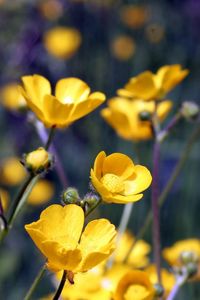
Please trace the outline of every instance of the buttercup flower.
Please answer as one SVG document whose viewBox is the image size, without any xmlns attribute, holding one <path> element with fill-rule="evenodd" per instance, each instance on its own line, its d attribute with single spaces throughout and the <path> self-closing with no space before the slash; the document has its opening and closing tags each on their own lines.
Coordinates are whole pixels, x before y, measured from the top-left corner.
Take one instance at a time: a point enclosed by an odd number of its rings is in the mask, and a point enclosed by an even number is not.
<svg viewBox="0 0 200 300">
<path fill-rule="evenodd" d="M 45 77 L 38 75 L 34 75 L 32 76 L 26 76 L 22 77 L 22 79 L 24 86 L 21 90 L 25 97 L 28 105 L 42 122 L 48 127 L 55 126 L 60 128 L 69 126 L 73 122 L 88 114 L 96 108 L 105 101 L 105 96 L 103 93 L 97 92 L 90 94 L 90 88 L 86 83 L 81 80 L 77 78 L 65 78 L 58 81 L 56 85 L 55 92 L 55 97 L 51 93 L 51 87 L 49 81 Z"/>
<path fill-rule="evenodd" d="M 124 5 L 121 10 L 120 12 L 120 16 L 123 23 L 129 27 L 132 28 L 137 28 L 135 29 L 141 28 L 145 24 L 148 19 L 149 15 L 148 13 L 148 9 L 146 6 L 138 5 L 134 5 L 130 4 L 128 5 Z"/>
<path fill-rule="evenodd" d="M 152 284 L 149 279 L 148 275 L 145 272 L 137 270 L 132 270 L 127 273 L 123 276 L 119 282 L 116 290 L 114 296 L 114 300 L 133 300 L 131 299 L 138 300 L 154 300 L 155 290 Z"/>
<path fill-rule="evenodd" d="M 150 245 L 148 244 L 143 240 L 138 240 L 135 244 L 132 251 L 129 256 L 127 263 L 131 265 L 132 267 L 137 268 L 142 268 L 148 265 L 149 261 L 149 259 L 147 255 L 150 253 L 151 249 Z M 123 235 L 120 239 L 120 241 L 114 253 L 114 260 L 118 263 L 123 262 L 123 261 L 132 245 L 133 245 L 135 239 L 133 235 L 129 232 L 127 232 L 123 234 Z"/>
<path fill-rule="evenodd" d="M 46 32 L 44 36 L 44 43 L 45 47 L 50 54 L 58 58 L 65 59 L 67 59 L 71 57 L 78 49 L 81 43 L 81 36 L 80 32 L 76 29 L 75 28 L 61 27 L 56 27 Z"/>
<path fill-rule="evenodd" d="M 54 188 L 52 184 L 48 181 L 44 179 L 40 179 L 35 185 L 32 190 L 28 198 L 28 203 L 35 206 L 36 205 L 41 205 L 49 201 L 53 196 L 54 192 Z"/>
<path fill-rule="evenodd" d="M 134 54 L 136 49 L 136 45 L 135 42 L 130 36 L 126 35 L 121 35 L 117 37 L 112 41 L 111 48 L 112 54 L 118 59 L 123 61 L 130 59 Z"/>
<path fill-rule="evenodd" d="M 196 257 L 196 258 L 200 260 L 200 240 L 198 239 L 187 239 L 185 240 L 179 241 L 177 242 L 172 246 L 164 249 L 162 253 L 164 258 L 170 265 L 175 266 L 180 266 L 182 263 L 181 259 L 181 255 L 185 252 L 189 252 L 193 253 Z"/>
<path fill-rule="evenodd" d="M 180 65 L 167 65 L 162 67 L 158 70 L 156 74 L 154 74 L 150 71 L 146 71 L 142 73 L 135 77 L 131 78 L 129 82 L 125 85 L 124 89 L 118 90 L 118 95 L 123 97 L 136 98 L 147 100 L 156 100 L 161 99 L 186 77 L 188 73 L 188 70 L 182 70 Z"/>
<path fill-rule="evenodd" d="M 134 165 L 133 161 L 127 156 L 123 154 L 119 153 L 114 153 L 108 156 L 107 157 L 105 151 L 101 151 L 97 156 L 94 163 L 94 167 L 91 171 L 91 181 L 93 185 L 96 190 L 101 196 L 103 201 L 110 203 L 119 203 L 123 204 L 140 200 L 144 195 L 140 193 L 148 188 L 151 183 L 152 179 L 151 175 L 147 168 L 143 166 L 139 165 Z"/>
<path fill-rule="evenodd" d="M 1 93 L 2 103 L 6 108 L 10 110 L 15 111 L 22 109 L 23 109 L 27 106 L 26 101 L 22 94 L 20 92 L 18 88 L 18 84 L 14 83 L 12 83 L 5 86 L 1 89 Z"/>
<path fill-rule="evenodd" d="M 101 113 L 102 117 L 106 120 L 111 127 L 116 130 L 117 134 L 124 139 L 136 141 L 145 140 L 151 139 L 153 135 L 151 123 L 148 119 L 143 121 L 142 117 L 142 113 L 149 114 L 150 119 L 155 109 L 155 102 L 153 101 L 145 102 L 147 101 L 137 100 L 133 101 L 123 98 L 118 97 L 108 100 L 108 107 L 102 110 Z M 160 122 L 163 121 L 171 109 L 172 105 L 172 101 L 164 101 L 159 103 L 157 107 L 157 114 Z"/>
<path fill-rule="evenodd" d="M 172 273 L 171 273 L 166 269 L 162 268 L 161 270 L 161 274 L 162 282 L 164 289 L 164 299 L 168 295 L 174 286 L 176 281 L 175 275 Z M 145 270 L 145 272 L 147 272 L 149 276 L 149 278 L 152 284 L 157 284 L 158 282 L 157 273 L 155 265 L 149 265 Z"/>
<path fill-rule="evenodd" d="M 114 241 L 116 234 L 115 228 L 108 220 L 104 219 L 95 220 L 88 223 L 83 233 L 82 232 L 84 221 L 84 213 L 81 207 L 71 204 L 64 207 L 60 205 L 51 205 L 42 212 L 38 221 L 25 226 L 25 228 L 39 249 L 47 259 L 49 269 L 57 272 L 63 270 L 72 271 L 73 273 L 84 272 L 92 268 L 104 260 L 114 251 L 115 247 Z"/>
<path fill-rule="evenodd" d="M 9 157 L 3 161 L 0 167 L 0 182 L 6 185 L 10 186 L 14 186 L 19 184 L 24 180 L 26 176 L 26 172 L 24 168 L 20 162 L 20 159 L 16 157 Z"/>
</svg>

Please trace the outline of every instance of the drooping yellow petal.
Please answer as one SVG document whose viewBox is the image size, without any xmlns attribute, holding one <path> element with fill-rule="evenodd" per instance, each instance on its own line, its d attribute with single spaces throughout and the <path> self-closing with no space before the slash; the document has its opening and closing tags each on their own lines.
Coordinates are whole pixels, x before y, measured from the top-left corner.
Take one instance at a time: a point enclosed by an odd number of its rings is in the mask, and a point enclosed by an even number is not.
<svg viewBox="0 0 200 300">
<path fill-rule="evenodd" d="M 90 89 L 88 85 L 83 81 L 77 78 L 72 78 L 74 77 L 70 78 L 65 78 L 58 81 L 56 85 L 55 95 L 59 100 L 61 102 L 64 104 L 68 104 L 75 103 L 79 101 L 83 101 L 86 100 L 90 92 Z"/>
<path fill-rule="evenodd" d="M 103 163 L 106 156 L 106 153 L 103 151 L 101 151 L 97 156 L 94 163 L 94 173 L 98 180 L 99 179 L 102 177 L 102 173 Z"/>
<path fill-rule="evenodd" d="M 90 269 L 105 259 L 114 251 L 115 247 L 115 243 L 116 231 L 114 226 L 108 220 L 104 219 L 95 220 L 90 222 L 86 227 L 81 237 L 80 245 L 79 247 L 81 250 L 83 257 L 80 268 L 83 271 Z"/>
</svg>

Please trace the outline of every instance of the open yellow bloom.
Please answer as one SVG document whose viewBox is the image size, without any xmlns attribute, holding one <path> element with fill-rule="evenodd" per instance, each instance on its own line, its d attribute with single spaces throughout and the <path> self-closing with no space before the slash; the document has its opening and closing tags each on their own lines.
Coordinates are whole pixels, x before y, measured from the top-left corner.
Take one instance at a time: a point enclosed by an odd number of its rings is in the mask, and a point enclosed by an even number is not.
<svg viewBox="0 0 200 300">
<path fill-rule="evenodd" d="M 42 212 L 38 221 L 25 226 L 25 228 L 39 249 L 48 260 L 48 268 L 54 271 L 66 270 L 74 272 L 84 272 L 92 268 L 104 260 L 114 251 L 115 247 L 114 238 L 115 240 L 116 232 L 114 226 L 108 220 L 104 219 L 95 220 L 88 223 L 83 233 L 82 232 L 84 221 L 84 213 L 81 207 L 71 204 L 64 207 L 60 205 L 51 205 Z"/>
<path fill-rule="evenodd" d="M 137 270 L 132 270 L 127 273 L 123 276 L 119 282 L 116 290 L 114 296 L 114 300 L 133 300 L 131 299 L 138 300 L 152 300 L 154 299 L 155 291 L 153 286 L 149 279 L 148 275 L 145 272 Z"/>
<path fill-rule="evenodd" d="M 77 29 L 73 28 L 64 27 L 58 26 L 46 32 L 44 36 L 44 45 L 48 52 L 52 55 L 58 58 L 63 59 L 67 59 L 71 57 L 78 49 L 81 43 L 81 35 L 79 31 Z"/>
<path fill-rule="evenodd" d="M 26 176 L 26 172 L 24 168 L 20 162 L 20 159 L 16 157 L 8 157 L 10 158 L 5 159 L 1 165 L 0 168 L 0 182 L 6 185 L 13 186 L 20 184 L 25 178 Z"/>
<path fill-rule="evenodd" d="M 137 98 L 145 100 L 156 100 L 161 99 L 185 78 L 188 74 L 188 70 L 182 70 L 180 65 L 176 64 L 174 65 L 167 65 L 162 67 L 158 70 L 156 74 L 149 71 L 144 72 L 135 77 L 131 78 L 129 82 L 125 85 L 124 89 L 118 90 L 118 95 L 131 98 Z"/>
<path fill-rule="evenodd" d="M 172 246 L 164 249 L 162 253 L 165 260 L 172 266 L 179 266 L 182 264 L 181 259 L 181 254 L 185 252 L 189 252 L 193 253 L 200 261 L 200 240 L 198 239 L 185 239 L 187 240 L 182 240 L 177 242 Z"/>
<path fill-rule="evenodd" d="M 45 77 L 38 75 L 31 76 L 27 76 L 21 77 L 24 85 L 24 89 L 21 89 L 27 101 L 28 105 L 41 121 L 48 127 L 56 126 L 61 128 L 69 126 L 73 122 L 88 114 L 96 108 L 105 101 L 105 96 L 103 93 L 97 92 L 90 94 L 90 89 L 88 85 L 80 79 L 76 78 L 65 78 L 58 81 L 56 85 L 55 92 L 55 97 L 51 93 L 51 87 L 49 81 Z"/>
<path fill-rule="evenodd" d="M 54 188 L 52 184 L 48 181 L 44 179 L 40 179 L 35 185 L 32 190 L 28 198 L 28 203 L 35 206 L 36 205 L 41 205 L 49 201 L 53 196 L 54 192 Z"/>
<path fill-rule="evenodd" d="M 170 292 L 174 286 L 176 281 L 175 275 L 172 273 L 171 273 L 166 269 L 162 268 L 161 270 L 161 274 L 162 282 L 164 289 L 164 300 Z M 157 273 L 155 265 L 151 265 L 145 269 L 145 272 L 147 272 L 149 276 L 149 278 L 153 285 L 158 283 L 158 281 Z"/>
<path fill-rule="evenodd" d="M 94 167 L 91 171 L 91 181 L 93 185 L 96 190 L 101 196 L 103 201 L 110 203 L 119 203 L 123 204 L 140 200 L 144 195 L 140 193 L 148 188 L 151 183 L 152 179 L 151 175 L 147 168 L 143 166 L 139 165 L 134 165 L 133 161 L 127 156 L 123 154 L 119 153 L 114 153 L 108 156 L 107 157 L 105 151 L 101 151 L 97 156 L 94 163 Z"/>
<path fill-rule="evenodd" d="M 127 263 L 131 265 L 132 267 L 137 268 L 142 268 L 148 265 L 149 261 L 148 255 L 151 250 L 151 246 L 143 240 L 138 240 L 135 244 L 129 256 Z M 123 234 L 123 235 L 120 239 L 119 243 L 114 253 L 114 260 L 118 263 L 123 262 L 123 261 L 134 242 L 134 236 L 129 232 L 127 232 Z"/>
<path fill-rule="evenodd" d="M 116 130 L 117 134 L 121 137 L 128 140 L 138 141 L 143 140 L 147 140 L 153 137 L 151 122 L 147 120 L 142 120 L 140 116 L 143 112 L 152 115 L 155 110 L 155 102 L 153 101 L 146 102 L 141 100 L 137 100 L 133 101 L 123 98 L 118 97 L 108 100 L 108 107 L 102 110 L 101 113 L 102 117 L 106 120 L 111 127 Z M 164 101 L 159 103 L 157 109 L 157 114 L 160 121 L 163 121 L 171 109 L 172 105 L 172 101 Z"/>
<path fill-rule="evenodd" d="M 20 92 L 18 88 L 18 84 L 14 83 L 10 83 L 12 84 L 8 84 L 1 89 L 1 102 L 6 108 L 10 110 L 15 111 L 25 108 L 27 106 L 26 101 L 22 94 Z"/>
</svg>

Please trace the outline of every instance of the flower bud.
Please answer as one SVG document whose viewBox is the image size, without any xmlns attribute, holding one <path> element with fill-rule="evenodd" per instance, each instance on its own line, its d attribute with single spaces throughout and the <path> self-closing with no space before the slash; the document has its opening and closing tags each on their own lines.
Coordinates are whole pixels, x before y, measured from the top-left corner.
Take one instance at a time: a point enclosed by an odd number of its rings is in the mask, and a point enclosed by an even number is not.
<svg viewBox="0 0 200 300">
<path fill-rule="evenodd" d="M 186 267 L 187 269 L 188 274 L 188 278 L 193 277 L 198 271 L 198 267 L 196 263 L 190 262 L 192 263 L 188 263 Z"/>
<path fill-rule="evenodd" d="M 139 119 L 142 121 L 150 121 L 152 116 L 151 114 L 152 113 L 146 110 L 143 111 L 142 110 L 139 114 Z"/>
<path fill-rule="evenodd" d="M 160 298 L 161 297 L 162 297 L 164 293 L 164 289 L 162 285 L 158 283 L 156 283 L 155 285 L 154 283 L 155 292 L 155 296 Z"/>
<path fill-rule="evenodd" d="M 22 162 L 29 171 L 34 174 L 38 174 L 43 172 L 48 169 L 51 165 L 52 161 L 52 156 L 42 147 L 38 148 L 38 149 L 31 152 L 27 154 Z"/>
<path fill-rule="evenodd" d="M 77 189 L 70 187 L 66 189 L 63 193 L 61 197 L 62 197 L 62 201 L 66 204 L 78 204 L 80 200 L 79 194 L 77 190 Z"/>
<path fill-rule="evenodd" d="M 0 216 L 0 233 L 4 231 L 7 227 L 7 222 L 5 218 L 1 213 Z"/>
<path fill-rule="evenodd" d="M 88 192 L 85 196 L 83 200 L 87 203 L 89 207 L 93 206 L 100 200 L 100 196 L 95 193 L 91 192 L 89 194 Z"/>
<path fill-rule="evenodd" d="M 181 108 L 181 112 L 182 116 L 188 120 L 193 120 L 197 119 L 197 118 L 199 115 L 199 107 L 197 103 L 193 102 L 186 101 L 184 102 L 183 103 Z"/>
<path fill-rule="evenodd" d="M 180 255 L 180 259 L 182 262 L 182 263 L 187 265 L 189 263 L 194 263 L 198 261 L 198 256 L 196 255 L 197 254 L 191 251 L 183 251 Z"/>
</svg>

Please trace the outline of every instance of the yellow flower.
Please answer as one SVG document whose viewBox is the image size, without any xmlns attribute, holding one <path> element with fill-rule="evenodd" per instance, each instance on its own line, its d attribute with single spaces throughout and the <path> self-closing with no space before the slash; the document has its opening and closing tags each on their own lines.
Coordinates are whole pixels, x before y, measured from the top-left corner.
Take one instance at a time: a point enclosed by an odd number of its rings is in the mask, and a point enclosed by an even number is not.
<svg viewBox="0 0 200 300">
<path fill-rule="evenodd" d="M 151 250 L 151 248 L 149 244 L 142 240 L 138 240 L 135 244 L 132 251 L 129 256 L 127 263 L 131 265 L 132 267 L 137 268 L 142 268 L 149 264 L 149 259 L 147 256 Z M 129 232 L 125 232 L 122 236 L 113 255 L 114 255 L 114 260 L 118 263 L 123 262 L 123 261 L 132 245 L 133 245 L 135 239 L 133 235 Z"/>
<path fill-rule="evenodd" d="M 6 211 L 8 206 L 9 198 L 10 198 L 8 192 L 4 189 L 0 188 L 0 197 L 2 206 L 4 211 Z"/>
<path fill-rule="evenodd" d="M 177 242 L 172 246 L 164 249 L 163 252 L 163 256 L 166 261 L 171 265 L 174 266 L 179 266 L 182 264 L 181 259 L 181 254 L 185 252 L 189 252 L 193 253 L 200 261 L 200 240 L 198 239 L 185 239 L 187 240 L 182 240 Z"/>
<path fill-rule="evenodd" d="M 119 153 L 114 153 L 106 157 L 105 151 L 101 151 L 97 156 L 94 163 L 94 169 L 91 169 L 91 180 L 93 185 L 96 190 L 100 195 L 105 202 L 112 203 L 119 203 L 123 204 L 140 200 L 144 195 L 140 193 L 148 188 L 151 183 L 152 179 L 151 175 L 147 168 L 143 166 L 139 165 L 134 165 L 133 161 L 127 156 L 123 154 Z"/>
<path fill-rule="evenodd" d="M 71 204 L 64 207 L 60 205 L 51 205 L 42 212 L 39 220 L 25 226 L 25 228 L 39 249 L 48 260 L 48 266 L 50 270 L 57 271 L 66 270 L 74 272 L 84 272 L 92 268 L 104 260 L 114 251 L 115 247 L 114 241 L 116 234 L 115 228 L 108 220 L 104 219 L 95 220 L 88 223 L 83 233 L 82 232 L 84 221 L 84 213 L 81 207 Z"/>
<path fill-rule="evenodd" d="M 39 147 L 39 148 L 27 154 L 25 158 L 25 166 L 32 172 L 37 174 L 46 169 L 50 166 L 51 160 L 51 156 L 43 147 Z"/>
<path fill-rule="evenodd" d="M 13 111 L 22 109 L 26 107 L 26 101 L 22 94 L 20 92 L 18 86 L 18 84 L 13 83 L 5 86 L 1 89 L 1 100 L 3 105 L 8 109 Z"/>
<path fill-rule="evenodd" d="M 123 276 L 119 282 L 116 290 L 114 296 L 114 300 L 133 300 L 131 299 L 138 300 L 152 300 L 154 299 L 155 291 L 152 284 L 149 279 L 148 275 L 145 272 L 137 270 L 132 270 L 127 273 Z"/>
<path fill-rule="evenodd" d="M 62 27 L 58 26 L 46 32 L 44 36 L 44 45 L 48 52 L 52 55 L 58 58 L 63 59 L 68 59 L 73 56 L 80 46 L 81 42 L 81 35 L 79 31 L 77 29 L 68 27 Z"/>
<path fill-rule="evenodd" d="M 136 45 L 134 39 L 127 35 L 120 35 L 112 41 L 111 48 L 113 54 L 116 58 L 120 60 L 125 60 L 123 61 L 130 59 L 134 54 L 136 49 Z"/>
<path fill-rule="evenodd" d="M 49 181 L 42 179 L 40 180 L 39 180 L 33 188 L 30 194 L 28 199 L 28 203 L 32 205 L 41 205 L 47 202 L 52 198 L 54 193 L 54 189 L 53 185 Z"/>
<path fill-rule="evenodd" d="M 102 110 L 101 113 L 102 117 L 106 120 L 111 127 L 116 130 L 117 134 L 124 139 L 136 141 L 145 140 L 149 139 L 153 137 L 151 122 L 147 120 L 142 120 L 141 115 L 144 113 L 148 113 L 150 117 L 155 110 L 155 102 L 153 101 L 146 102 L 141 100 L 132 101 L 124 98 L 117 97 L 109 100 L 108 103 L 108 107 Z M 157 114 L 160 121 L 163 121 L 171 109 L 172 105 L 172 101 L 164 101 L 159 103 L 157 109 Z"/>
<path fill-rule="evenodd" d="M 17 185 L 22 182 L 25 178 L 26 176 L 26 172 L 23 166 L 21 165 L 20 160 L 19 158 L 15 157 L 12 157 L 5 159 L 3 163 L 1 164 L 0 169 L 0 180 L 3 184 L 11 186 Z"/>
<path fill-rule="evenodd" d="M 166 269 L 162 268 L 161 270 L 161 274 L 162 282 L 164 289 L 164 297 L 168 297 L 167 296 L 170 292 L 175 284 L 176 280 L 175 276 L 174 274 L 167 271 Z M 158 280 L 157 273 L 155 265 L 151 265 L 145 269 L 145 273 L 146 271 L 149 275 L 149 278 L 153 285 L 154 284 L 158 283 Z"/>
<path fill-rule="evenodd" d="M 158 70 L 156 74 L 154 74 L 150 71 L 146 71 L 142 73 L 135 77 L 131 78 L 129 82 L 125 85 L 124 89 L 118 90 L 119 96 L 133 98 L 137 98 L 145 100 L 156 100 L 161 99 L 187 76 L 189 70 L 182 70 L 180 65 L 167 65 L 162 67 Z"/>
<path fill-rule="evenodd" d="M 80 79 L 76 78 L 65 78 L 58 81 L 56 85 L 55 92 L 55 96 L 51 95 L 51 87 L 49 82 L 46 78 L 39 75 L 35 75 L 31 76 L 27 76 L 21 77 L 24 85 L 24 90 L 22 89 L 24 95 L 26 99 L 29 106 L 41 121 L 48 127 L 55 126 L 60 128 L 69 126 L 73 122 L 88 114 L 96 108 L 105 101 L 105 96 L 103 93 L 97 92 L 90 94 L 90 89 L 88 85 Z"/>
<path fill-rule="evenodd" d="M 147 20 L 148 18 L 148 8 L 144 6 L 140 5 L 135 5 L 129 4 L 131 5 L 124 5 L 121 10 L 120 12 L 120 16 L 123 23 L 129 27 L 131 28 L 135 28 L 137 29 L 143 26 Z"/>
</svg>

